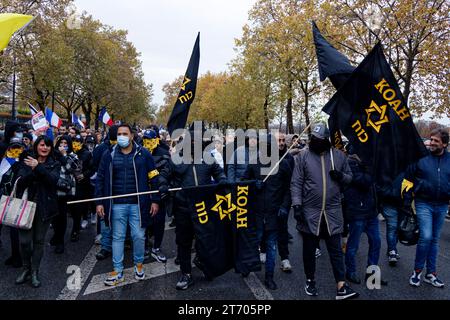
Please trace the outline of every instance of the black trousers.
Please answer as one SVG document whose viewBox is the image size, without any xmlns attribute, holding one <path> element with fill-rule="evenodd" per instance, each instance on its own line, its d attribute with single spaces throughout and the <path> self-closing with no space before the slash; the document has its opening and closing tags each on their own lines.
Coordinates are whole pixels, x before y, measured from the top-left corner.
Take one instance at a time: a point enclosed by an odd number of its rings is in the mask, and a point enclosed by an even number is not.
<svg viewBox="0 0 450 320">
<path fill-rule="evenodd" d="M 154 241 L 153 248 L 156 249 L 160 248 L 162 243 L 163 238 L 165 229 L 165 223 L 166 209 L 165 205 L 161 202 L 159 211 L 156 216 L 152 218 L 151 225 L 147 228 L 146 239 L 146 246 L 148 241 L 147 240 L 153 236 L 154 236 Z"/>
<path fill-rule="evenodd" d="M 41 260 L 43 256 L 45 244 L 45 237 L 50 225 L 50 220 L 44 221 L 38 216 L 35 216 L 31 230 L 19 230 L 19 238 L 20 242 L 23 265 L 23 267 L 35 271 L 39 270 Z"/>
<path fill-rule="evenodd" d="M 66 203 L 71 200 L 72 197 L 68 196 L 62 196 L 58 198 L 58 211 L 59 209 L 58 215 L 53 218 L 52 222 L 54 233 L 53 240 L 56 245 L 64 245 L 64 240 L 67 227 L 67 219 L 69 207 Z"/>
<path fill-rule="evenodd" d="M 289 246 L 288 223 L 288 216 L 284 217 L 279 217 L 277 218 L 278 224 L 277 235 L 278 233 L 277 242 L 279 255 L 282 261 L 283 260 L 289 259 L 289 249 L 288 244 Z M 266 232 L 264 232 L 263 238 L 260 245 L 260 250 L 262 253 L 266 253 Z"/>
<path fill-rule="evenodd" d="M 191 260 L 191 254 L 192 246 L 194 238 L 194 228 L 191 216 L 191 212 L 183 208 L 174 207 L 173 213 L 176 220 L 176 241 L 178 252 L 178 258 L 180 262 L 180 268 L 182 272 L 186 274 L 190 274 L 192 269 Z"/>
<path fill-rule="evenodd" d="M 325 240 L 336 283 L 345 281 L 345 273 L 344 256 L 341 245 L 341 234 L 330 236 L 326 228 L 326 224 L 322 222 L 320 235 L 318 236 L 311 234 L 302 232 L 303 244 L 303 260 L 306 279 L 315 280 L 316 262 L 315 252 L 319 245 L 321 238 Z"/>
</svg>

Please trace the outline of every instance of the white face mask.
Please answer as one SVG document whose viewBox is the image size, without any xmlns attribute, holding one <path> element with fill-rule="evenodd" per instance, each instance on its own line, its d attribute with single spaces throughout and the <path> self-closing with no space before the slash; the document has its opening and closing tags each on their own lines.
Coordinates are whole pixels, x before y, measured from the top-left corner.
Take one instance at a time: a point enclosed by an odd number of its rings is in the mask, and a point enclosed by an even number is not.
<svg viewBox="0 0 450 320">
<path fill-rule="evenodd" d="M 16 132 L 14 137 L 22 140 L 23 138 L 23 132 Z"/>
</svg>

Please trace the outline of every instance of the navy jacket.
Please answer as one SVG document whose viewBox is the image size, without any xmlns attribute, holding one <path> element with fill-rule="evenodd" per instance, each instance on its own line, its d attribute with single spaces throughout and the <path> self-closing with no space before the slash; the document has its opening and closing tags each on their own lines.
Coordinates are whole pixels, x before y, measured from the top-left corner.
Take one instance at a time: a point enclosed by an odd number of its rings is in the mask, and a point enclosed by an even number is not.
<svg viewBox="0 0 450 320">
<path fill-rule="evenodd" d="M 372 218 L 377 216 L 376 203 L 376 194 L 374 180 L 367 168 L 361 162 L 357 156 L 351 155 L 348 159 L 349 165 L 351 169 L 353 177 L 351 182 L 344 193 L 344 198 L 343 207 L 345 216 L 349 221 L 354 220 L 359 220 Z"/>
<path fill-rule="evenodd" d="M 444 154 L 440 156 L 429 155 L 421 159 L 416 163 L 408 167 L 404 178 L 414 183 L 413 191 L 416 199 L 419 200 L 441 204 L 449 203 L 450 199 L 450 153 L 444 150 Z"/>
<path fill-rule="evenodd" d="M 145 149 L 136 144 L 135 145 L 133 160 L 135 171 L 134 173 L 137 184 L 137 192 L 146 192 L 152 190 L 158 190 L 158 186 L 156 178 L 158 174 L 151 154 Z M 116 154 L 118 146 L 115 146 L 110 153 L 106 152 L 102 156 L 97 174 L 95 194 L 95 198 L 102 197 L 113 196 L 112 192 L 113 158 Z M 150 212 L 151 204 L 154 203 L 159 203 L 160 198 L 158 194 L 153 194 L 151 195 L 144 195 L 138 196 L 138 201 L 141 220 L 141 228 L 147 228 L 151 220 Z M 105 212 L 105 222 L 108 227 L 111 215 L 112 200 L 104 200 L 97 202 L 97 205 L 103 205 Z"/>
</svg>

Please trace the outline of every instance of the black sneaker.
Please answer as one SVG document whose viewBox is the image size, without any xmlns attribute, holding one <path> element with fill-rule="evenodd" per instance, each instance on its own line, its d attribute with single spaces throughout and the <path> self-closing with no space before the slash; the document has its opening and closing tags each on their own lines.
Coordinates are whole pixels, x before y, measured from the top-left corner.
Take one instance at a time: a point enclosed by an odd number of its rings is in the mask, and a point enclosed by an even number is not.
<svg viewBox="0 0 450 320">
<path fill-rule="evenodd" d="M 359 295 L 359 293 L 355 292 L 351 287 L 346 284 L 344 284 L 342 288 L 338 290 L 337 289 L 336 300 L 344 300 L 357 298 Z"/>
<path fill-rule="evenodd" d="M 392 267 L 396 266 L 399 258 L 399 256 L 396 251 L 393 250 L 388 253 L 388 261 L 390 266 Z"/>
<path fill-rule="evenodd" d="M 194 281 L 193 283 L 192 275 L 190 274 L 182 274 L 177 284 L 176 285 L 176 289 L 179 290 L 184 290 L 188 289 L 189 286 L 193 285 Z"/>
<path fill-rule="evenodd" d="M 273 279 L 273 276 L 266 276 L 265 280 L 265 284 L 266 288 L 268 288 L 270 290 L 277 290 L 278 288 L 276 284 Z"/>
<path fill-rule="evenodd" d="M 316 284 L 314 280 L 307 280 L 305 287 L 305 291 L 308 296 L 318 296 L 318 292 L 316 288 Z"/>
<path fill-rule="evenodd" d="M 99 253 L 96 254 L 96 259 L 100 261 L 105 259 L 111 256 L 111 252 L 108 251 L 104 249 L 101 249 Z"/>
<path fill-rule="evenodd" d="M 162 253 L 161 249 L 157 248 L 158 249 L 152 249 L 151 251 L 151 255 L 154 259 L 158 261 L 158 262 L 165 263 L 167 262 L 167 260 L 166 256 Z"/>
</svg>

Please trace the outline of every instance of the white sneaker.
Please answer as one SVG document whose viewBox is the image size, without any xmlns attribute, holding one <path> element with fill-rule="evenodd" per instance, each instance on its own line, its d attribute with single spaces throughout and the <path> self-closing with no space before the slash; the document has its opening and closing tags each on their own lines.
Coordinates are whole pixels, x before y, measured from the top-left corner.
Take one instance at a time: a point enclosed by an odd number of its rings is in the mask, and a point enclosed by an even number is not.
<svg viewBox="0 0 450 320">
<path fill-rule="evenodd" d="M 92 215 L 91 213 L 91 224 L 96 224 L 97 222 L 97 216 L 94 212 Z"/>
<path fill-rule="evenodd" d="M 88 221 L 86 220 L 82 220 L 81 223 L 81 227 L 82 229 L 86 229 L 88 225 Z"/>
<path fill-rule="evenodd" d="M 260 253 L 260 260 L 263 265 L 266 261 L 266 253 Z"/>
<path fill-rule="evenodd" d="M 292 272 L 292 267 L 289 260 L 287 259 L 281 261 L 281 270 L 284 272 L 288 273 Z"/>
<path fill-rule="evenodd" d="M 101 243 L 102 235 L 100 234 L 98 234 L 95 238 L 94 242 L 96 246 L 97 245 L 101 245 Z"/>
</svg>

